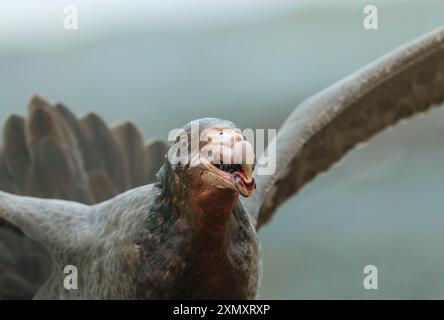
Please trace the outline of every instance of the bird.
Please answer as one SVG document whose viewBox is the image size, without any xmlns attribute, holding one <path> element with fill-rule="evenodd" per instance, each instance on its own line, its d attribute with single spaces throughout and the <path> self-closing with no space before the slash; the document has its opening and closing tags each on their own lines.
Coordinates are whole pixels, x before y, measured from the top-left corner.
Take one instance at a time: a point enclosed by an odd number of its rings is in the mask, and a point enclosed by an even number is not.
<svg viewBox="0 0 444 320">
<path fill-rule="evenodd" d="M 181 134 L 169 144 L 156 140 L 145 143 L 137 128 L 129 122 L 111 128 L 97 115 L 91 114 L 79 119 L 62 104 L 53 105 L 35 95 L 29 103 L 27 119 L 13 114 L 5 123 L 0 160 L 0 298 L 69 299 L 257 299 L 262 273 L 261 251 L 258 230 L 271 220 L 278 207 L 321 173 L 326 171 L 359 144 L 366 141 L 387 127 L 444 103 L 444 27 L 440 27 L 384 56 L 304 101 L 290 114 L 262 154 L 254 155 L 252 145 L 232 121 L 213 118 L 204 118 L 192 121 L 179 130 Z M 66 266 L 75 266 L 78 271 L 78 286 L 74 289 L 65 288 L 63 271 Z M 260 167 L 272 152 L 276 169 L 270 174 L 260 174 Z M 193 128 L 197 128 L 203 137 L 193 146 Z"/>
</svg>

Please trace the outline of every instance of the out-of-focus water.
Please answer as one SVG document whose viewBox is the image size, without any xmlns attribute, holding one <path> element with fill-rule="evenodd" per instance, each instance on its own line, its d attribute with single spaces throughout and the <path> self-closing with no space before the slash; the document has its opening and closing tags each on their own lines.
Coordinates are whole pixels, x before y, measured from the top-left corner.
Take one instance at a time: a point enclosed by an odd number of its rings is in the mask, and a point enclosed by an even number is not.
<svg viewBox="0 0 444 320">
<path fill-rule="evenodd" d="M 311 7 L 297 6 L 247 19 L 215 26 L 184 29 L 142 28 L 111 32 L 89 37 L 76 34 L 72 43 L 68 32 L 64 38 L 48 38 L 44 44 L 32 42 L 11 46 L 5 40 L 0 45 L 0 122 L 11 112 L 24 113 L 28 98 L 37 92 L 53 102 L 63 101 L 80 115 L 92 111 L 104 116 L 109 122 L 128 120 L 135 121 L 147 137 L 166 137 L 168 131 L 195 118 L 213 116 L 231 119 L 243 127 L 262 128 L 277 128 L 300 101 L 399 45 L 444 23 L 444 2 L 437 0 L 413 1 L 378 1 L 380 29 L 376 31 L 365 31 L 362 26 L 364 0 Z M 438 109 L 414 121 L 387 131 L 372 140 L 368 146 L 351 154 L 342 165 L 321 176 L 279 209 L 272 223 L 261 230 L 264 259 L 264 275 L 261 298 L 444 298 L 444 255 L 440 250 L 444 244 L 444 212 L 442 203 L 444 187 L 443 161 L 444 109 Z M 368 264 L 377 265 L 379 272 L 379 290 L 371 291 L 363 290 L 363 267 Z"/>
</svg>

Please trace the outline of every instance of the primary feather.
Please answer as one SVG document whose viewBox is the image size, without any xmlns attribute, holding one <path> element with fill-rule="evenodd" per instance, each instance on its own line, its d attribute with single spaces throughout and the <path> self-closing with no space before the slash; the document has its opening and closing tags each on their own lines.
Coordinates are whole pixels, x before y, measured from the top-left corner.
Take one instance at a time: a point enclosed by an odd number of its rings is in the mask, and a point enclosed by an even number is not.
<svg viewBox="0 0 444 320">
<path fill-rule="evenodd" d="M 110 130 L 106 124 L 97 116 L 89 115 L 80 120 L 63 104 L 52 106 L 46 101 L 38 96 L 34 96 L 29 103 L 27 118 L 12 114 L 6 121 L 3 131 L 3 142 L 0 154 L 0 190 L 19 195 L 70 200 L 88 204 L 92 204 L 104 201 L 122 192 L 141 185 L 153 182 L 153 171 L 157 172 L 164 158 L 164 152 L 156 152 L 167 148 L 166 143 L 157 139 L 155 148 L 146 150 L 142 137 L 137 128 L 131 123 L 119 125 Z M 48 253 L 42 245 L 24 236 L 20 229 L 0 218 L 0 276 L 0 298 L 32 298 L 49 274 L 51 263 Z"/>
</svg>

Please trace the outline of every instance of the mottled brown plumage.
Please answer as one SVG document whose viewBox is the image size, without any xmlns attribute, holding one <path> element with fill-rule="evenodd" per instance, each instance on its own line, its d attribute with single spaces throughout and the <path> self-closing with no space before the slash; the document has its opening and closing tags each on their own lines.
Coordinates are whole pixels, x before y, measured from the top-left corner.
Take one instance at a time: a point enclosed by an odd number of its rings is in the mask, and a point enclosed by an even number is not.
<svg viewBox="0 0 444 320">
<path fill-rule="evenodd" d="M 396 122 L 444 102 L 444 29 L 441 28 L 379 60 L 305 101 L 290 115 L 269 147 L 277 146 L 276 173 L 266 176 L 254 175 L 258 189 L 253 192 L 252 167 L 247 163 L 229 170 L 207 159 L 193 165 L 182 165 L 165 161 L 154 184 L 150 184 L 166 153 L 166 146 L 158 142 L 145 144 L 133 124 L 124 124 L 110 129 L 98 116 L 91 114 L 79 120 L 60 104 L 54 108 L 37 96 L 31 100 L 28 117 L 12 116 L 5 125 L 4 141 L 0 157 L 0 186 L 5 192 L 0 192 L 0 224 L 7 227 L 0 230 L 0 296 L 29 298 L 37 291 L 35 298 L 102 298 L 106 299 L 193 298 L 253 298 L 257 296 L 261 273 L 261 267 L 256 230 L 271 218 L 277 207 L 318 174 L 326 170 L 356 145 Z M 201 144 L 199 152 L 220 139 L 215 133 L 222 131 L 244 143 L 231 122 L 215 119 L 203 119 L 200 123 L 203 129 L 211 129 L 207 136 L 213 140 Z M 64 288 L 60 279 L 63 267 L 68 264 L 76 265 L 79 270 L 79 289 L 70 291 Z M 16 261 L 21 261 L 27 266 L 39 265 L 44 267 L 22 269 Z M 73 200 L 77 202 L 27 197 L 22 195 Z M 183 140 L 179 139 L 170 148 L 174 153 Z M 190 124 L 185 127 L 189 139 Z M 230 144 L 226 152 L 235 150 Z M 239 198 L 240 193 L 248 198 Z"/>
</svg>

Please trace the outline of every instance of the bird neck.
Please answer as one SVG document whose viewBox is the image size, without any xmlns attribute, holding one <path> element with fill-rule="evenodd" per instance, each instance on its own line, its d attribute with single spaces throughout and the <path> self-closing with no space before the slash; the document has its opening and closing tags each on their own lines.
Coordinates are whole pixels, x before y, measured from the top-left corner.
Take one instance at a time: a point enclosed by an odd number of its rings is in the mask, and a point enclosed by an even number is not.
<svg viewBox="0 0 444 320">
<path fill-rule="evenodd" d="M 232 219 L 234 208 L 238 200 L 238 194 L 230 190 L 212 188 L 199 184 L 193 184 L 185 183 L 178 177 L 169 164 L 165 164 L 158 175 L 160 190 L 161 188 L 160 200 L 164 205 L 164 212 L 174 219 L 183 219 L 190 225 L 193 235 L 193 239 L 199 244 L 199 248 L 214 250 L 219 249 L 223 250 L 226 246 L 228 241 L 230 220 Z"/>
<path fill-rule="evenodd" d="M 203 243 L 210 249 L 220 248 L 222 250 L 226 248 L 228 241 L 230 221 L 233 215 L 233 211 L 237 201 L 237 199 L 230 190 L 199 190 L 193 190 L 191 197 L 193 200 L 191 204 L 191 212 L 190 219 L 192 219 L 196 229 L 197 240 Z"/>
</svg>

